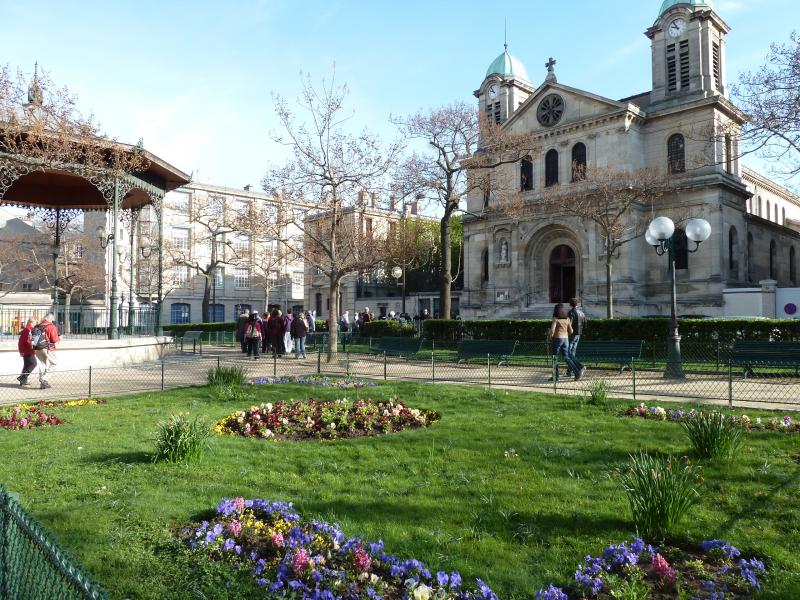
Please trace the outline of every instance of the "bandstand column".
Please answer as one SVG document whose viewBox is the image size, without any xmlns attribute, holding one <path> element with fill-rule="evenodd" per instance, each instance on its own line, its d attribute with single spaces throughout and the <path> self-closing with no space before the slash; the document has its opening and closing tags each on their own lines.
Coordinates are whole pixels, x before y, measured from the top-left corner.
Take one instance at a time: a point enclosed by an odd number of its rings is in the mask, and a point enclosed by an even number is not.
<svg viewBox="0 0 800 600">
<path fill-rule="evenodd" d="M 117 258 L 118 233 L 119 219 L 120 197 L 119 180 L 114 180 L 114 193 L 112 209 L 112 237 L 111 260 L 112 264 L 111 277 L 110 318 L 109 339 L 119 339 L 118 290 L 117 270 L 118 270 Z"/>
<path fill-rule="evenodd" d="M 160 336 L 164 335 L 163 324 L 163 272 L 164 264 L 163 260 L 164 246 L 164 197 L 160 196 L 157 198 L 153 198 L 153 205 L 156 211 L 158 232 L 158 263 L 157 286 L 158 302 L 156 320 L 156 328 L 155 335 Z"/>
</svg>

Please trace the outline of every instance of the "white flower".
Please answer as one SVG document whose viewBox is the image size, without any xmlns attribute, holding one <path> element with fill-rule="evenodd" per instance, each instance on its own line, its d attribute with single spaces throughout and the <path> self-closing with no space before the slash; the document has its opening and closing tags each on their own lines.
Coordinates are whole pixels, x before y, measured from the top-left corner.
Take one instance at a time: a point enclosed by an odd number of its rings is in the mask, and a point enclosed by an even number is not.
<svg viewBox="0 0 800 600">
<path fill-rule="evenodd" d="M 263 407 L 267 412 L 271 412 L 273 408 L 273 407 L 272 403 L 266 403 Z"/>
<path fill-rule="evenodd" d="M 268 438 L 273 437 L 274 435 L 274 433 L 269 429 L 265 429 L 263 432 L 263 437 Z"/>
<path fill-rule="evenodd" d="M 334 422 L 332 422 L 329 426 L 331 430 L 335 430 L 336 428 L 336 423 Z"/>
<path fill-rule="evenodd" d="M 283 425 L 288 425 L 289 423 L 289 422 L 288 418 L 283 418 L 281 421 Z"/>
<path fill-rule="evenodd" d="M 413 592 L 413 596 L 414 600 L 430 600 L 432 591 L 431 588 L 421 583 L 419 586 L 415 588 Z"/>
</svg>

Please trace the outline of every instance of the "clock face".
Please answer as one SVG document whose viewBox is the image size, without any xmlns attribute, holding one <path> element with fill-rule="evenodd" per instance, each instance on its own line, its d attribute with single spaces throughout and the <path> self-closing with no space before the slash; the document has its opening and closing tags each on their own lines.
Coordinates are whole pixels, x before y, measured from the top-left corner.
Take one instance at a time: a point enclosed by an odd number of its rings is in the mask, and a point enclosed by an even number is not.
<svg viewBox="0 0 800 600">
<path fill-rule="evenodd" d="M 565 105 L 563 98 L 556 94 L 549 94 L 540 103 L 537 110 L 537 118 L 540 124 L 547 127 L 556 125 L 561 119 L 564 113 Z"/>
<path fill-rule="evenodd" d="M 682 18 L 678 18 L 671 22 L 668 28 L 669 35 L 674 38 L 680 37 L 684 33 L 686 29 L 686 21 Z"/>
<path fill-rule="evenodd" d="M 498 88 L 496 84 L 492 84 L 487 90 L 487 94 L 490 100 L 494 100 L 497 98 L 498 94 Z"/>
</svg>

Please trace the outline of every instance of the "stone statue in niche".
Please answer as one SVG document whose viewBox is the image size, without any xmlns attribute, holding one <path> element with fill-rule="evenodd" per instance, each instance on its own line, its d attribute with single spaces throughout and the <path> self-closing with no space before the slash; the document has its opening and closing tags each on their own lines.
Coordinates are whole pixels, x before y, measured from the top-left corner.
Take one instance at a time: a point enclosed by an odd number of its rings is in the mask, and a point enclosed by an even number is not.
<svg viewBox="0 0 800 600">
<path fill-rule="evenodd" d="M 509 261 L 508 243 L 506 240 L 502 240 L 500 244 L 500 263 L 508 263 Z"/>
</svg>

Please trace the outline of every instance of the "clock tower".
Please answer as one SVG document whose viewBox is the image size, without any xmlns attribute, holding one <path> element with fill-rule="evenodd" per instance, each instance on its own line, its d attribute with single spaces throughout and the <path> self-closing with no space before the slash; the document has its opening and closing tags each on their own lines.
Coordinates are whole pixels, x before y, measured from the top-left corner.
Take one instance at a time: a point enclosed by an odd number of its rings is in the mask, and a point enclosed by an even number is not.
<svg viewBox="0 0 800 600">
<path fill-rule="evenodd" d="M 534 88 L 529 81 L 527 71 L 522 63 L 508 52 L 506 44 L 504 52 L 494 60 L 487 70 L 483 85 L 473 94 L 478 98 L 480 112 L 496 123 L 501 124 L 505 122 L 533 92 Z"/>
<path fill-rule="evenodd" d="M 653 104 L 719 95 L 727 96 L 727 82 L 725 74 L 725 37 L 731 30 L 714 10 L 710 0 L 664 0 L 657 21 L 644 33 L 651 39 L 652 55 L 652 74 L 653 88 L 651 96 Z"/>
</svg>

